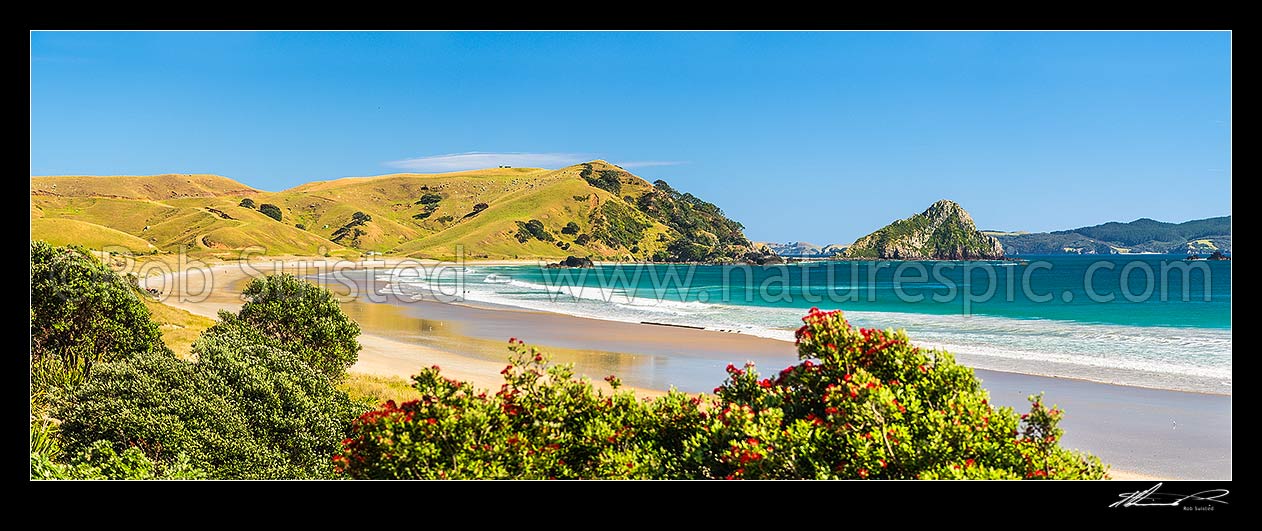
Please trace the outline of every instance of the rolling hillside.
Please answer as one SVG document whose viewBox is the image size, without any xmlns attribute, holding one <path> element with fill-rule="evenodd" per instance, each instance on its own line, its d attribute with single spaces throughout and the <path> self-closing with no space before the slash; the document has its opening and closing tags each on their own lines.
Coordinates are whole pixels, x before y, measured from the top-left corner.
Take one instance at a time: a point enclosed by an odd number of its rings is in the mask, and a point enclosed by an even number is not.
<svg viewBox="0 0 1262 531">
<path fill-rule="evenodd" d="M 558 169 L 500 168 L 440 174 L 396 174 L 313 182 L 280 192 L 259 191 L 223 177 L 191 175 L 136 177 L 31 177 L 32 238 L 80 241 L 134 248 L 142 242 L 162 251 L 187 250 L 227 256 L 252 245 L 264 248 L 267 254 L 357 254 L 368 251 L 422 258 L 450 258 L 460 249 L 466 256 L 484 258 L 552 258 L 573 255 L 612 259 L 716 261 L 739 259 L 752 249 L 739 224 L 726 218 L 716 206 L 671 188 L 664 182 L 650 183 L 603 160 Z M 62 221 L 74 222 L 68 235 L 55 235 Z"/>
<path fill-rule="evenodd" d="M 1175 224 L 1143 218 L 1128 223 L 1112 222 L 1094 226 L 1047 233 L 1007 233 L 995 235 L 1012 254 L 1087 254 L 1158 253 L 1199 253 L 1208 254 L 1216 250 L 1231 254 L 1231 216 L 1225 216 L 1191 221 Z"/>
</svg>

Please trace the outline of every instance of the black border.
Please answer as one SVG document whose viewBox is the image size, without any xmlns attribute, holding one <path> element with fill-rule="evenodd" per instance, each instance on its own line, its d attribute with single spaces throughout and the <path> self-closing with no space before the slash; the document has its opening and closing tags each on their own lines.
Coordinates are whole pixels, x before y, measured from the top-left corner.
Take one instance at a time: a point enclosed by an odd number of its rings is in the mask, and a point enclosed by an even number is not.
<svg viewBox="0 0 1262 531">
<path fill-rule="evenodd" d="M 358 522 L 380 525 L 419 523 L 429 510 L 468 526 L 483 521 L 532 519 L 545 526 L 558 517 L 572 525 L 599 525 L 606 518 L 619 522 L 643 521 L 673 527 L 691 516 L 708 525 L 755 525 L 756 519 L 778 526 L 815 521 L 841 523 L 853 516 L 877 517 L 898 528 L 919 519 L 1018 524 L 1022 520 L 995 520 L 999 516 L 1016 516 L 1053 525 L 1070 525 L 1078 515 L 1097 515 L 1131 520 L 1229 517 L 1237 505 L 1233 492 L 1211 511 L 1166 507 L 1109 507 L 1123 493 L 1152 488 L 1154 481 L 1031 482 L 820 482 L 806 481 L 760 482 L 409 482 L 291 481 L 281 482 L 30 482 L 26 485 L 35 507 L 24 507 L 26 515 L 48 503 L 44 516 L 65 515 L 68 502 L 76 514 L 131 518 L 127 512 L 151 517 L 169 511 L 182 519 L 248 521 L 243 516 L 260 512 L 282 516 L 289 523 L 308 518 L 327 523 L 358 512 Z M 1230 30 L 1234 21 L 1225 14 L 1132 12 L 1113 15 L 1094 10 L 1086 13 L 1032 13 L 1025 19 L 1006 14 L 909 13 L 920 9 L 908 3 L 899 17 L 852 14 L 850 6 L 839 6 L 845 17 L 824 16 L 805 10 L 775 13 L 752 10 L 690 19 L 667 8 L 633 7 L 615 17 L 580 10 L 559 14 L 542 13 L 529 6 L 518 12 L 487 6 L 483 13 L 414 19 L 387 5 L 351 14 L 338 9 L 290 8 L 266 14 L 232 8 L 200 14 L 194 10 L 96 13 L 63 6 L 58 13 L 36 13 L 27 18 L 27 30 L 139 30 L 150 29 L 315 30 L 426 29 L 461 30 L 707 30 Z M 1188 494 L 1213 489 L 1233 490 L 1231 481 L 1163 481 L 1161 491 Z M 109 512 L 91 512 L 94 505 Z"/>
</svg>

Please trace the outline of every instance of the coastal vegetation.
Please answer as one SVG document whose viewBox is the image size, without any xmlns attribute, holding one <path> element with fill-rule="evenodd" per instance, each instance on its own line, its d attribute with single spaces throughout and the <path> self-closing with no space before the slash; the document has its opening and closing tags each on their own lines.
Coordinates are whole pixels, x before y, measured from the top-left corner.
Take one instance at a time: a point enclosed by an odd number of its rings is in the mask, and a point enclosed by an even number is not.
<svg viewBox="0 0 1262 531">
<path fill-rule="evenodd" d="M 1101 479 L 1108 469 L 1093 457 L 1060 447 L 1062 411 L 1039 396 L 1030 397 L 1030 411 L 1019 415 L 1009 408 L 993 406 L 971 369 L 957 364 L 949 353 L 919 349 L 900 331 L 853 329 L 839 312 L 810 311 L 797 333 L 800 362 L 765 378 L 751 365 L 727 367 L 727 379 L 709 395 L 692 396 L 674 391 L 650 401 L 639 400 L 613 376 L 606 378 L 615 391 L 608 395 L 574 376 L 571 366 L 549 364 L 547 354 L 510 338 L 511 362 L 503 369 L 504 385 L 494 395 L 442 375 L 439 367 L 424 369 L 413 378 L 421 397 L 401 403 L 392 401 L 359 417 L 336 459 L 339 472 L 353 478 L 466 479 L 494 478 L 713 479 Z"/>
<path fill-rule="evenodd" d="M 356 358 L 358 327 L 343 314 L 327 291 L 286 274 L 257 280 L 245 288 L 250 299 L 239 314 L 221 313 L 221 321 L 201 332 L 184 360 L 162 344 L 162 334 L 142 298 L 144 293 L 81 249 L 52 247 L 42 242 L 32 242 L 31 458 L 33 478 L 67 479 L 216 478 L 333 478 L 330 454 L 337 450 L 353 419 L 370 408 L 367 402 L 353 400 L 339 388 L 345 369 Z"/>
<path fill-rule="evenodd" d="M 31 475 L 43 479 L 250 478 L 869 478 L 944 478 L 1061 479 L 1106 477 L 1107 468 L 1093 457 L 1060 447 L 1062 411 L 1035 395 L 1024 415 L 992 404 L 971 369 L 957 364 L 948 352 L 916 348 L 902 331 L 853 329 L 839 312 L 810 311 L 796 335 L 800 362 L 764 378 L 752 365 L 728 367 L 725 381 L 710 394 L 690 395 L 674 391 L 653 399 L 639 399 L 614 376 L 606 378 L 613 392 L 600 391 L 566 365 L 550 364 L 547 354 L 512 338 L 502 387 L 494 393 L 443 376 L 439 367 L 420 369 L 409 390 L 397 379 L 345 375 L 358 354 L 358 326 L 345 316 L 327 291 L 288 274 L 256 279 L 244 288 L 248 301 L 237 314 L 222 311 L 218 322 L 200 333 L 184 360 L 165 346 L 138 289 L 83 251 L 32 242 L 32 283 L 43 295 L 32 303 L 31 402 Z M 364 399 L 387 399 L 374 410 Z"/>
</svg>

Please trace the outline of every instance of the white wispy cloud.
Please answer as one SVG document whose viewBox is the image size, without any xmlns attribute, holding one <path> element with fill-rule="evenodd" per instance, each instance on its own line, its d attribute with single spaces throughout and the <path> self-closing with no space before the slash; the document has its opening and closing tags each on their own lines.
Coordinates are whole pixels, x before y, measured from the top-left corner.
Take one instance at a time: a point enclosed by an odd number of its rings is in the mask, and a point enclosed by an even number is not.
<svg viewBox="0 0 1262 531">
<path fill-rule="evenodd" d="M 617 163 L 620 166 L 624 168 L 644 168 L 649 167 L 672 166 L 687 164 L 687 161 L 654 161 L 650 160 L 648 161 L 636 161 Z"/>
<path fill-rule="evenodd" d="M 554 169 L 575 164 L 596 158 L 586 154 L 567 153 L 483 152 L 460 153 L 420 157 L 386 162 L 386 166 L 418 172 L 445 172 L 478 169 L 508 165 L 518 167 L 534 167 Z"/>
</svg>

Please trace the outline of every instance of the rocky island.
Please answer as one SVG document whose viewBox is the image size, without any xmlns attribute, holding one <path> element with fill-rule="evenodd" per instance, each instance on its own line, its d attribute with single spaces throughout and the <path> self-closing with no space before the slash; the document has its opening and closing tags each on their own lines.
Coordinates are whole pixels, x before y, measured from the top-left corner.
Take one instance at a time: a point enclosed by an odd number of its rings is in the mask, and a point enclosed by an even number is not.
<svg viewBox="0 0 1262 531">
<path fill-rule="evenodd" d="M 971 216 L 957 203 L 945 199 L 936 202 L 923 212 L 894 222 L 857 240 L 841 255 L 851 259 L 906 260 L 996 260 L 1004 258 L 1004 248 L 996 238 L 984 234 L 977 229 Z"/>
</svg>

